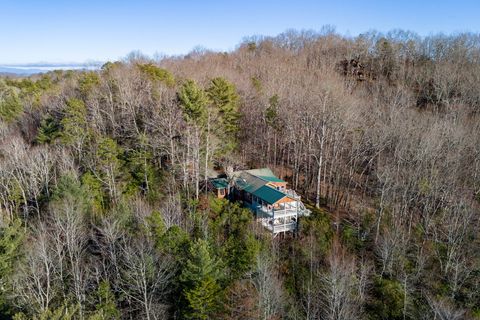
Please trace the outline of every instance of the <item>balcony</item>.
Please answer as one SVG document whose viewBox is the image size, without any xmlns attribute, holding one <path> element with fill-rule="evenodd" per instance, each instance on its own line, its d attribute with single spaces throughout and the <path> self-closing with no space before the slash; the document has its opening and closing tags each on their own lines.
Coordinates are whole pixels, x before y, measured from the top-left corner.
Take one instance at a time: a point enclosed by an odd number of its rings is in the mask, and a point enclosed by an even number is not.
<svg viewBox="0 0 480 320">
<path fill-rule="evenodd" d="M 273 221 L 262 220 L 262 225 L 268 230 L 274 234 L 282 232 L 295 231 L 297 228 L 297 223 L 295 222 L 290 222 L 282 224 L 274 224 L 270 223 Z"/>
<path fill-rule="evenodd" d="M 297 210 L 296 208 L 284 209 L 267 209 L 266 207 L 262 206 L 258 206 L 256 211 L 258 219 L 259 218 L 273 218 L 273 217 L 277 218 L 281 218 L 292 217 L 297 216 Z"/>
<path fill-rule="evenodd" d="M 256 209 L 257 218 L 282 218 L 298 216 L 309 216 L 311 212 L 310 210 L 306 209 L 304 205 L 300 202 L 299 207 L 295 207 L 280 209 L 268 209 L 264 206 L 257 206 Z"/>
</svg>

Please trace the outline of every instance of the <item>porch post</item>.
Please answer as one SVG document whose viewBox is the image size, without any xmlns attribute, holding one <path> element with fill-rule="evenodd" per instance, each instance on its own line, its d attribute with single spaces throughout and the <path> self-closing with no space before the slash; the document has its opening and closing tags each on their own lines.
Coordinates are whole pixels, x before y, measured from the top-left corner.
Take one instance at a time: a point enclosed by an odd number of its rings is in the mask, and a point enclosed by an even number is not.
<svg viewBox="0 0 480 320">
<path fill-rule="evenodd" d="M 273 218 L 272 223 L 272 233 L 275 233 L 275 214 L 273 206 L 272 207 L 272 218 L 273 216 L 272 220 Z"/>
</svg>

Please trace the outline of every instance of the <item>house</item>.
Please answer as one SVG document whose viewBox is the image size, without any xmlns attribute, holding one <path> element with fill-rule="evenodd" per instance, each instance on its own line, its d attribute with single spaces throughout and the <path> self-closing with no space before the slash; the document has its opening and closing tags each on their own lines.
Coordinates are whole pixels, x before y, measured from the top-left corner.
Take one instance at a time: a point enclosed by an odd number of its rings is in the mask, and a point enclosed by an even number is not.
<svg viewBox="0 0 480 320">
<path fill-rule="evenodd" d="M 301 200 L 301 197 L 292 190 L 287 188 L 287 182 L 280 179 L 268 168 L 261 169 L 257 169 L 234 172 L 230 179 L 224 178 L 219 178 L 211 179 L 211 183 L 218 197 L 221 198 L 227 197 L 232 201 L 240 201 L 254 213 L 257 220 L 261 222 L 263 226 L 275 235 L 282 232 L 296 231 L 298 228 L 299 217 L 310 215 L 310 210 L 306 209 Z"/>
</svg>

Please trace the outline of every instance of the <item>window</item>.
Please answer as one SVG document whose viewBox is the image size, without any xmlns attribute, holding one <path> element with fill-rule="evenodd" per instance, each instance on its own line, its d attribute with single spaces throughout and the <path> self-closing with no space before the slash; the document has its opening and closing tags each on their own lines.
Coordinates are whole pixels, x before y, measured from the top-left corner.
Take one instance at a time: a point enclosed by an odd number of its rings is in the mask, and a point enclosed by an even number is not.
<svg viewBox="0 0 480 320">
<path fill-rule="evenodd" d="M 226 195 L 225 194 L 225 189 L 219 189 L 219 194 L 222 196 Z"/>
</svg>

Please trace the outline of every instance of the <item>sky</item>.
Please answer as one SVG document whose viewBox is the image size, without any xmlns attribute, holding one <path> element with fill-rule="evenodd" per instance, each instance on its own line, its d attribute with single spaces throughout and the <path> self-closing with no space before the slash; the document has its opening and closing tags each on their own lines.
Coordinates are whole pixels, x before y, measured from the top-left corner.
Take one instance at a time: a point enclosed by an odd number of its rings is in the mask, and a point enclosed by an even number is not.
<svg viewBox="0 0 480 320">
<path fill-rule="evenodd" d="M 413 31 L 423 36 L 435 33 L 480 32 L 480 1 L 474 0 L 396 0 L 315 1 L 307 0 L 276 1 L 250 0 L 232 1 L 184 0 L 158 1 L 136 0 L 76 0 L 0 0 L 0 64 L 21 64 L 42 62 L 57 63 L 83 62 L 91 60 L 104 61 L 118 60 L 130 52 L 138 50 L 149 55 L 157 53 L 170 55 L 185 54 L 197 46 L 220 51 L 233 50 L 246 36 L 259 35 L 274 36 L 289 29 L 308 30 L 320 30 L 323 25 L 334 25 L 338 33 L 353 36 L 371 30 L 385 32 L 397 28 Z"/>
</svg>

